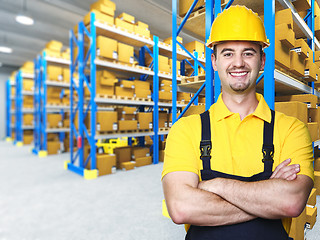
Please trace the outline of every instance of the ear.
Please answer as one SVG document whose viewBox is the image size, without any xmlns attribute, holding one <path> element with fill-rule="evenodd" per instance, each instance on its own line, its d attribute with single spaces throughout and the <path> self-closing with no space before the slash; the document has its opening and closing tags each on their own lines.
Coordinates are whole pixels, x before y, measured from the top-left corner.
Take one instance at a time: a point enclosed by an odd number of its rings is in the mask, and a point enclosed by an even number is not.
<svg viewBox="0 0 320 240">
<path fill-rule="evenodd" d="M 266 55 L 264 51 L 263 54 L 261 58 L 261 64 L 260 71 L 264 70 L 266 59 Z"/>
<path fill-rule="evenodd" d="M 212 52 L 211 58 L 212 64 L 214 71 L 217 71 L 216 60 L 215 56 Z"/>
</svg>

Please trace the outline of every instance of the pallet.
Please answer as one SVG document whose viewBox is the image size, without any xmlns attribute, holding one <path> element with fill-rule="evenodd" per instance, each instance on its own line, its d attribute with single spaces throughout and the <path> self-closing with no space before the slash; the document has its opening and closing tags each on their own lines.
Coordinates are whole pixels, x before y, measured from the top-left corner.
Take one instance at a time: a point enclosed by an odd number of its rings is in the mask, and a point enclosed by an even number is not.
<svg viewBox="0 0 320 240">
<path fill-rule="evenodd" d="M 197 75 L 199 76 L 187 77 L 181 77 L 181 83 L 186 83 L 195 82 L 204 81 L 205 79 L 205 75 Z"/>
<path fill-rule="evenodd" d="M 169 131 L 171 129 L 167 127 L 168 128 L 159 128 L 159 131 Z"/>
</svg>

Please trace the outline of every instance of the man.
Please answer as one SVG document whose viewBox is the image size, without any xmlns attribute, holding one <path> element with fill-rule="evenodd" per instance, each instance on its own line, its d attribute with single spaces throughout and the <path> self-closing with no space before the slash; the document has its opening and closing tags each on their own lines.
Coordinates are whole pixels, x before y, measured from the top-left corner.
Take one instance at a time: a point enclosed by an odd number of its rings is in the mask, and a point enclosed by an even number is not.
<svg viewBox="0 0 320 240">
<path fill-rule="evenodd" d="M 178 224 L 191 224 L 185 239 L 247 239 L 273 239 L 287 239 L 292 217 L 297 217 L 303 211 L 313 185 L 313 157 L 311 139 L 305 124 L 294 118 L 270 110 L 262 95 L 256 93 L 256 81 L 260 70 L 264 70 L 265 60 L 264 48 L 269 46 L 262 21 L 255 13 L 243 6 L 232 6 L 217 17 L 212 26 L 208 46 L 213 48 L 212 63 L 214 70 L 218 71 L 221 82 L 222 92 L 217 102 L 206 112 L 200 115 L 194 115 L 181 119 L 174 124 L 168 136 L 162 178 L 164 194 L 169 213 L 173 221 Z"/>
</svg>

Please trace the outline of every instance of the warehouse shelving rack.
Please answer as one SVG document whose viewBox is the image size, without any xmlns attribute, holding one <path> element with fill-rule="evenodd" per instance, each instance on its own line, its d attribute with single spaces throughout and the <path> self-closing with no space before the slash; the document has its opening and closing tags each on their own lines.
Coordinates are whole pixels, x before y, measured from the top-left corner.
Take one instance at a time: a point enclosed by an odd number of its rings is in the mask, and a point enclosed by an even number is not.
<svg viewBox="0 0 320 240">
<path fill-rule="evenodd" d="M 14 111 L 10 108 L 12 108 L 12 100 L 14 100 L 14 98 L 15 97 L 11 96 L 12 92 L 12 88 L 15 87 L 15 83 L 10 79 L 9 78 L 6 82 L 6 121 L 6 140 L 7 142 L 11 142 L 12 140 L 12 127 L 13 129 L 12 120 L 12 114 L 14 114 Z"/>
<path fill-rule="evenodd" d="M 20 70 L 16 73 L 15 78 L 15 84 L 16 88 L 15 97 L 15 108 L 14 112 L 15 118 L 15 135 L 14 144 L 17 146 L 23 146 L 23 131 L 26 130 L 33 130 L 35 126 L 24 126 L 23 123 L 23 114 L 28 113 L 33 113 L 35 109 L 31 108 L 24 108 L 23 105 L 23 96 L 27 96 L 28 95 L 33 96 L 33 91 L 24 91 L 23 88 L 23 79 L 33 79 L 34 75 L 32 74 L 24 73 Z"/>
<path fill-rule="evenodd" d="M 263 3 L 264 7 L 265 25 L 266 33 L 272 46 L 265 50 L 267 58 L 265 69 L 268 69 L 257 82 L 259 82 L 258 88 L 263 89 L 265 99 L 271 109 L 274 109 L 275 95 L 275 87 L 290 89 L 286 93 L 296 94 L 301 93 L 310 93 L 320 97 L 320 93 L 314 89 L 314 83 L 310 86 L 298 81 L 292 77 L 285 74 L 275 68 L 275 52 L 274 48 L 275 40 L 275 0 L 270 0 Z M 210 48 L 206 48 L 206 62 L 210 64 L 206 64 L 206 79 L 200 88 L 199 83 L 193 87 L 192 91 L 196 92 L 195 97 L 206 87 L 206 109 L 209 109 L 213 102 L 216 101 L 220 93 L 221 84 L 217 73 L 214 73 L 214 78 L 213 77 L 213 71 L 210 57 L 212 52 Z M 315 48 L 320 49 L 319 41 L 314 36 L 314 10 L 313 1 L 311 6 L 312 18 L 308 26 L 288 0 L 277 0 L 284 8 L 291 8 L 293 19 L 310 41 L 309 42 L 314 52 Z M 173 42 L 173 68 L 176 69 L 175 54 L 175 49 L 177 44 L 182 45 L 175 40 L 199 0 L 195 0 L 184 18 L 178 29 L 177 28 L 177 0 L 172 0 L 172 6 L 173 14 L 172 18 L 173 30 L 172 34 Z M 206 42 L 210 34 L 210 28 L 213 21 L 213 9 L 214 11 L 214 16 L 221 12 L 221 0 L 210 0 L 205 2 L 205 26 L 205 40 Z M 225 6 L 226 9 L 235 2 L 234 0 L 230 0 Z M 202 30 L 198 28 L 196 29 L 196 34 L 203 34 Z M 247 1 L 243 0 L 239 0 L 235 3 L 240 4 Z M 182 85 L 178 87 L 181 90 L 188 89 Z M 199 20 L 193 19 L 199 26 Z M 176 81 L 173 77 L 173 85 L 176 85 Z M 203 18 L 203 12 L 198 16 Z M 188 27 L 188 31 L 193 28 Z M 260 81 L 262 77 L 265 81 Z M 213 78 L 215 83 L 211 82 Z M 184 111 L 179 117 L 183 115 Z M 173 93 L 174 96 L 177 92 Z"/>
<path fill-rule="evenodd" d="M 67 110 L 70 108 L 65 106 L 60 105 L 54 106 L 47 105 L 47 87 L 51 86 L 59 88 L 69 88 L 70 84 L 62 82 L 51 81 L 47 75 L 47 65 L 50 64 L 61 66 L 70 66 L 70 61 L 62 58 L 58 58 L 47 56 L 45 50 L 42 54 L 38 55 L 34 61 L 35 71 L 35 87 L 34 104 L 35 112 L 34 117 L 35 121 L 34 146 L 32 152 L 40 157 L 47 157 L 47 133 L 59 133 L 59 139 L 62 143 L 65 137 L 65 133 L 70 132 L 70 128 L 47 128 L 47 113 L 59 113 L 63 114 Z"/>
<path fill-rule="evenodd" d="M 129 137 L 135 137 L 152 136 L 153 140 L 153 164 L 158 163 L 159 145 L 158 138 L 162 135 L 168 134 L 168 131 L 159 131 L 158 117 L 159 119 L 158 111 L 160 107 L 171 107 L 171 103 L 165 103 L 159 102 L 158 96 L 159 88 L 159 77 L 167 79 L 172 79 L 172 75 L 158 72 L 158 54 L 169 55 L 171 51 L 170 47 L 160 42 L 157 36 L 154 36 L 153 40 L 144 38 L 122 30 L 114 26 L 112 26 L 95 21 L 95 14 L 91 13 L 90 27 L 87 29 L 82 21 L 78 25 L 77 37 L 71 29 L 70 34 L 70 49 L 72 62 L 70 66 L 71 77 L 75 71 L 78 71 L 79 77 L 79 81 L 77 84 L 72 78 L 70 87 L 71 107 L 75 109 L 71 112 L 70 123 L 71 127 L 70 132 L 70 144 L 71 152 L 70 161 L 65 162 L 65 168 L 70 170 L 86 178 L 94 178 L 97 176 L 96 163 L 96 141 L 99 139 L 107 139 L 120 137 L 124 136 Z M 118 134 L 96 135 L 96 118 L 95 114 L 97 110 L 98 103 L 114 105 L 126 105 L 140 107 L 144 106 L 153 108 L 153 132 L 143 132 Z M 127 74 L 128 77 L 139 77 L 146 75 L 153 77 L 153 93 L 151 102 L 119 99 L 111 99 L 96 97 L 96 89 L 95 82 L 97 69 L 110 69 Z M 96 35 L 99 34 L 140 48 L 147 47 L 153 49 L 153 69 L 140 66 L 128 65 L 101 60 L 96 57 Z M 88 159 L 84 159 L 84 142 L 86 138 L 90 147 L 90 153 Z M 90 46 L 87 56 L 84 56 L 84 39 L 86 35 L 90 40 Z M 89 131 L 84 124 L 84 119 L 90 109 L 91 113 L 90 118 L 91 127 Z M 90 99 L 86 103 L 83 99 L 84 89 L 86 86 L 90 93 Z M 85 66 L 90 65 L 90 84 L 85 72 Z M 79 97 L 78 102 L 74 104 L 73 98 L 75 90 Z M 76 113 L 78 116 L 78 123 L 79 129 L 76 129 L 74 121 Z M 74 142 L 74 137 L 77 141 L 77 150 L 72 152 Z M 78 50 L 78 56 L 73 56 L 73 50 L 75 46 Z M 183 59 L 186 54 L 179 50 L 179 58 Z M 86 164 L 91 161 L 91 170 L 86 169 Z M 186 106 L 179 103 L 178 107 Z M 87 62 L 90 56 L 90 63 Z"/>
</svg>

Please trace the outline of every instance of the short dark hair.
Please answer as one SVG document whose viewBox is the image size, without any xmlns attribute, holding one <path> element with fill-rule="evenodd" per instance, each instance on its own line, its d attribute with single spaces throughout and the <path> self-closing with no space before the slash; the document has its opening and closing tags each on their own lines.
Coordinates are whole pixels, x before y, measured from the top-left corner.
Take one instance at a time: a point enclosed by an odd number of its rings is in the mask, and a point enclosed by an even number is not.
<svg viewBox="0 0 320 240">
<path fill-rule="evenodd" d="M 263 53 L 264 53 L 262 45 L 258 42 L 256 42 L 260 47 L 260 59 L 262 60 Z M 213 54 L 215 57 L 216 59 L 217 57 L 217 51 L 216 46 L 218 45 L 214 45 L 213 48 Z"/>
</svg>

